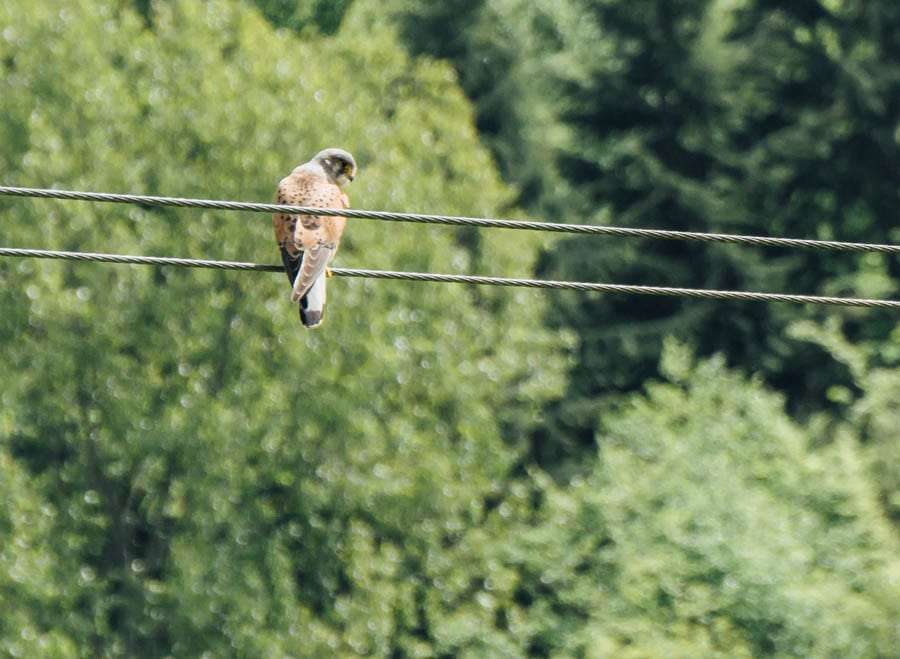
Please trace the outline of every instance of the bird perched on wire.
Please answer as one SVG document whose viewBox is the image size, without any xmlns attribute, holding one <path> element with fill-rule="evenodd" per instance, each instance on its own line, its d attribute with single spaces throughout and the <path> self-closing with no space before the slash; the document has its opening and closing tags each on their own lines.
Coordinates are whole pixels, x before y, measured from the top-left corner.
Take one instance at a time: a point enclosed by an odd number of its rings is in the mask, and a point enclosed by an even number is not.
<svg viewBox="0 0 900 659">
<path fill-rule="evenodd" d="M 293 302 L 299 302 L 300 321 L 308 328 L 316 327 L 322 322 L 326 298 L 326 277 L 330 275 L 327 266 L 334 257 L 347 220 L 343 217 L 318 216 L 283 213 L 274 213 L 273 220 L 276 241 L 279 246 L 285 270 L 293 287 L 291 298 Z M 354 179 L 357 167 L 353 155 L 341 149 L 331 148 L 320 151 L 310 161 L 296 167 L 291 174 L 280 181 L 276 194 L 276 204 L 282 204 L 339 209 L 348 208 L 349 200 L 342 187 Z"/>
</svg>

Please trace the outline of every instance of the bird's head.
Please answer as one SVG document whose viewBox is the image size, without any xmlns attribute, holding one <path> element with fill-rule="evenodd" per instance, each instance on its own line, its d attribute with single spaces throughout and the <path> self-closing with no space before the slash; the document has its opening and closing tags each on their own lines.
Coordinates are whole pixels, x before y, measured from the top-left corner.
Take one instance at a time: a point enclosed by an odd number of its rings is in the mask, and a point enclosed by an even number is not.
<svg viewBox="0 0 900 659">
<path fill-rule="evenodd" d="M 357 167 L 353 156 L 348 152 L 344 150 L 335 148 L 329 148 L 319 152 L 314 159 L 323 169 L 329 177 L 338 185 L 342 186 L 353 180 L 356 174 Z"/>
</svg>

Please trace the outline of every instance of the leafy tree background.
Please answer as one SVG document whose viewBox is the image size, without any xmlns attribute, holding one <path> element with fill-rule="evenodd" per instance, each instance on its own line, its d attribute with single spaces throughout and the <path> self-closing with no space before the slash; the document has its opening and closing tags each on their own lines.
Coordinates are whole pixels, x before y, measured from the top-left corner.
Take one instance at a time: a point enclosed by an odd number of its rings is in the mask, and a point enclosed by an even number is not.
<svg viewBox="0 0 900 659">
<path fill-rule="evenodd" d="M 723 0 L 669 1 L 570 0 L 470 2 L 417 3 L 402 23 L 415 50 L 451 58 L 462 71 L 461 82 L 476 104 L 478 123 L 505 176 L 517 183 L 524 208 L 553 219 L 631 226 L 880 242 L 896 241 L 900 209 L 893 172 L 900 171 L 900 145 L 896 133 L 898 86 L 897 29 L 900 11 L 893 3 L 855 1 L 780 3 Z M 550 324 L 576 329 L 580 338 L 568 394 L 537 443 L 549 463 L 571 454 L 579 464 L 584 458 L 578 446 L 593 452 L 597 397 L 636 389 L 655 372 L 665 336 L 680 336 L 706 354 L 722 351 L 733 366 L 764 375 L 772 386 L 786 393 L 792 410 L 805 414 L 821 408 L 825 399 L 838 415 L 847 410 L 832 389 L 853 387 L 849 371 L 819 346 L 790 338 L 786 329 L 794 320 L 831 312 L 770 305 L 579 295 L 553 296 Z M 540 260 L 539 274 L 556 278 L 750 290 L 886 296 L 897 291 L 898 262 L 890 258 L 642 242 L 572 240 L 555 243 Z M 895 314 L 843 314 L 846 335 L 856 341 L 888 342 L 896 326 Z"/>
<path fill-rule="evenodd" d="M 891 313 L 658 300 L 333 279 L 328 321 L 321 331 L 301 332 L 282 275 L 7 260 L 1 263 L 0 368 L 0 650 L 12 656 L 319 656 L 331 654 L 525 656 L 889 656 L 900 643 L 900 448 L 900 332 Z M 834 0 L 781 7 L 761 0 L 486 2 L 126 2 L 8 0 L 0 8 L 0 181 L 9 184 L 267 201 L 281 175 L 325 145 L 348 147 L 362 167 L 349 191 L 354 207 L 490 216 L 524 214 L 555 220 L 897 242 L 897 59 L 900 11 L 890 4 Z M 352 221 L 338 257 L 340 265 L 890 297 L 897 293 L 897 259 L 593 241 Z M 12 246 L 277 261 L 267 216 L 3 198 L 0 243 Z"/>
</svg>

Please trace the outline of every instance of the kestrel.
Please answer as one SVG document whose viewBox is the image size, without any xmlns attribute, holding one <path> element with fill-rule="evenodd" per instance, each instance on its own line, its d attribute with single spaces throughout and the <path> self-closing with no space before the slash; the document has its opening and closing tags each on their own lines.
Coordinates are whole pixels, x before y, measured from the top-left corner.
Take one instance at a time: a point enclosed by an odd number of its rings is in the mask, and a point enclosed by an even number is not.
<svg viewBox="0 0 900 659">
<path fill-rule="evenodd" d="M 307 328 L 316 327 L 322 322 L 326 297 L 326 277 L 330 274 L 326 267 L 334 257 L 346 223 L 346 218 L 274 213 L 273 218 L 275 237 L 280 250 L 285 270 L 293 287 L 291 301 L 298 302 L 301 321 Z M 281 204 L 341 209 L 349 207 L 349 199 L 341 188 L 355 177 L 356 164 L 352 154 L 340 149 L 330 148 L 319 152 L 313 159 L 295 168 L 290 175 L 280 181 L 276 194 L 276 203 Z"/>
</svg>

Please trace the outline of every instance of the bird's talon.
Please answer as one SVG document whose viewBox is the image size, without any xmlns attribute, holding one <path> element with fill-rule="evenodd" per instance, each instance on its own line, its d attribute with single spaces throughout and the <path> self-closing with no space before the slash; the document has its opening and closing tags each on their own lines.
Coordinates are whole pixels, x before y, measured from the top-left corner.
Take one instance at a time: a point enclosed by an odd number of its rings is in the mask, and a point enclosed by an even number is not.
<svg viewBox="0 0 900 659">
<path fill-rule="evenodd" d="M 334 276 L 333 272 L 328 268 L 326 266 L 325 272 L 326 278 L 330 278 Z"/>
</svg>

